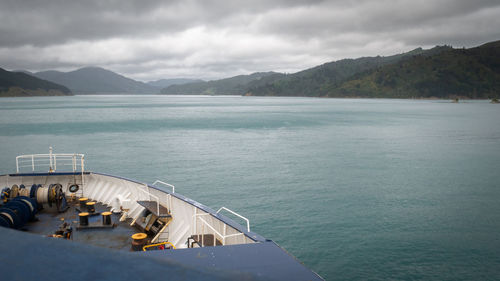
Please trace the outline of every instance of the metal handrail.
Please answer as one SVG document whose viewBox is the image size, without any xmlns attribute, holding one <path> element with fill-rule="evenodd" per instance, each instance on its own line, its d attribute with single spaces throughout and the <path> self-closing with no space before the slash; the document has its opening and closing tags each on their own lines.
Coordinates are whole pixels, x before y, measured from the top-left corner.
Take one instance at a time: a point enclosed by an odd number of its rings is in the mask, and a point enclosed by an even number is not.
<svg viewBox="0 0 500 281">
<path fill-rule="evenodd" d="M 216 234 L 221 238 L 222 238 L 222 245 L 225 245 L 225 242 L 226 238 L 232 237 L 240 235 L 244 235 L 242 232 L 238 233 L 226 235 L 225 232 L 224 235 L 219 232 L 206 221 L 202 218 L 201 217 L 201 216 L 208 215 L 207 213 L 203 214 L 194 214 L 195 220 L 197 219 L 199 220 L 208 227 Z M 204 238 L 202 238 L 202 243 L 201 243 L 204 247 Z M 224 228 L 224 232 L 227 231 L 226 230 L 225 226 Z M 204 235 L 206 234 L 202 233 L 202 237 L 204 237 Z M 214 234 L 214 240 L 215 240 L 216 239 Z M 214 241 L 214 246 L 216 245 Z M 196 225 L 196 221 L 195 222 Z"/>
<path fill-rule="evenodd" d="M 156 180 L 152 185 L 154 186 L 155 184 L 160 183 L 164 185 L 172 188 L 172 193 L 175 193 L 175 186 L 165 182 L 158 180 Z"/>
<path fill-rule="evenodd" d="M 157 180 L 151 185 L 155 186 L 155 184 L 159 183 L 172 188 L 172 193 L 175 193 L 175 186 L 171 184 L 158 180 Z M 168 199 L 168 203 L 169 213 L 172 207 L 172 197 L 170 193 L 167 194 Z"/>
<path fill-rule="evenodd" d="M 159 197 L 156 196 L 150 193 L 149 190 L 147 190 L 147 191 L 140 188 L 137 189 L 145 193 L 151 197 L 152 197 L 156 198 L 157 208 L 157 214 L 160 215 L 159 208 Z M 145 189 L 150 189 L 149 188 L 147 185 L 143 185 L 147 188 Z"/>
<path fill-rule="evenodd" d="M 250 224 L 249 220 L 245 217 L 225 207 L 222 207 L 216 212 L 218 215 L 221 210 L 225 210 L 241 218 L 246 221 L 247 225 L 247 231 L 250 232 Z"/>
<path fill-rule="evenodd" d="M 168 242 L 163 242 L 159 243 L 151 244 L 143 246 L 143 251 L 147 251 L 147 249 L 151 247 L 155 247 L 157 246 L 169 244 L 171 245 L 173 249 L 177 249 L 176 248 L 172 243 L 167 241 Z"/>
<path fill-rule="evenodd" d="M 21 155 L 16 157 L 16 172 L 19 173 L 21 168 L 30 167 L 33 172 L 35 171 L 37 167 L 48 166 L 50 172 L 53 172 L 57 170 L 57 166 L 70 166 L 73 172 L 77 172 L 79 166 L 82 173 L 84 170 L 84 154 L 34 154 L 32 155 Z"/>
<path fill-rule="evenodd" d="M 66 166 L 70 166 L 73 173 L 80 172 L 82 177 L 81 181 L 82 187 L 85 186 L 85 179 L 84 175 L 85 167 L 85 158 L 84 154 L 72 153 L 73 154 L 63 153 L 57 154 L 53 153 L 52 147 L 49 147 L 49 154 L 40 154 L 20 155 L 16 157 L 16 173 L 20 174 L 20 168 L 31 167 L 31 171 L 34 172 L 37 168 L 44 167 L 48 166 L 48 172 L 51 173 L 57 170 L 58 160 L 59 158 L 59 166 L 62 167 Z M 77 169 L 80 168 L 80 171 Z"/>
<path fill-rule="evenodd" d="M 75 153 L 71 154 L 56 154 L 52 153 L 52 146 L 49 149 L 49 154 L 40 154 L 20 155 L 16 157 L 16 172 L 19 173 L 21 168 L 30 167 L 33 173 L 37 167 L 44 166 L 48 166 L 50 172 L 54 172 L 57 170 L 58 160 L 60 161 L 59 166 L 71 166 L 73 172 L 77 172 L 79 166 L 82 173 L 83 173 L 85 169 L 84 164 L 84 154 L 79 154 Z"/>
</svg>

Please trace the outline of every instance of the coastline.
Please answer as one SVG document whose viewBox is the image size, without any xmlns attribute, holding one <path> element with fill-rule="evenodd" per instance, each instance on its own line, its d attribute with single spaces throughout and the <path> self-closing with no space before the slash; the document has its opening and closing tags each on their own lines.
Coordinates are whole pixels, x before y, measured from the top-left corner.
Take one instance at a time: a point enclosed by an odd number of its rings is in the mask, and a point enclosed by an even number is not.
<svg viewBox="0 0 500 281">
<path fill-rule="evenodd" d="M 252 95 L 245 94 L 241 95 L 240 94 L 228 95 L 211 95 L 201 94 L 197 95 L 189 94 L 177 94 L 173 95 L 165 94 L 144 94 L 136 93 L 132 94 L 126 93 L 87 93 L 89 94 L 77 93 L 66 94 L 59 91 L 53 90 L 47 91 L 38 89 L 38 90 L 15 89 L 15 92 L 10 89 L 6 92 L 0 92 L 0 98 L 15 98 L 20 97 L 22 98 L 37 97 L 72 96 L 139 96 L 144 97 L 148 96 L 155 97 L 153 96 L 192 97 L 239 97 L 246 98 L 251 97 L 274 98 L 301 98 L 334 99 L 360 99 L 383 100 L 411 100 L 448 101 L 456 103 L 459 103 L 463 101 L 487 101 L 495 104 L 495 98 L 473 98 L 462 96 L 445 98 L 433 97 L 415 97 L 409 98 L 387 97 L 374 97 L 352 96 L 335 97 L 325 96 L 294 96 Z M 454 100 L 458 99 L 458 101 Z"/>
<path fill-rule="evenodd" d="M 4 91 L 0 92 L 0 97 L 31 97 L 38 96 L 36 97 L 51 96 L 71 96 L 74 94 L 70 93 L 65 93 L 59 90 L 51 89 L 47 90 L 41 89 L 25 89 L 18 87 L 11 87 L 6 91 Z"/>
</svg>

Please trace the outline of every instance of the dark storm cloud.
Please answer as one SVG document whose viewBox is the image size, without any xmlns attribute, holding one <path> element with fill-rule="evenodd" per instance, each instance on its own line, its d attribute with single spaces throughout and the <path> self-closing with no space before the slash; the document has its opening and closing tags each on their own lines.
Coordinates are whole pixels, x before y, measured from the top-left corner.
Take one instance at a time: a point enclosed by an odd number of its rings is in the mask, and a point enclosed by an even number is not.
<svg viewBox="0 0 500 281">
<path fill-rule="evenodd" d="M 68 70 L 88 65 L 101 66 L 134 78 L 144 80 L 173 77 L 219 78 L 237 74 L 271 70 L 291 72 L 336 59 L 369 55 L 386 55 L 406 51 L 419 46 L 426 47 L 442 44 L 471 47 L 489 41 L 500 39 L 500 1 L 464 1 L 454 0 L 432 1 L 387 0 L 371 1 L 289 1 L 285 0 L 229 1 L 140 1 L 106 0 L 73 1 L 55 0 L 35 1 L 3 0 L 0 4 L 0 68 L 37 70 L 50 69 Z"/>
</svg>

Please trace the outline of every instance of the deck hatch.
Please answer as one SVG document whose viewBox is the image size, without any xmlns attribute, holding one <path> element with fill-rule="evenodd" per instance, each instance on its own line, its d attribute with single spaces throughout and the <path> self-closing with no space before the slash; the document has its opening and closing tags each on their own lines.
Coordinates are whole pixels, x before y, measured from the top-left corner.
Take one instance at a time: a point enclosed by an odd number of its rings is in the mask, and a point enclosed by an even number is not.
<svg viewBox="0 0 500 281">
<path fill-rule="evenodd" d="M 161 218 L 162 217 L 171 217 L 171 216 L 168 211 L 169 210 L 161 205 L 159 205 L 159 208 L 158 207 L 157 202 L 153 201 L 137 201 L 137 203 L 145 208 L 156 216 Z M 158 208 L 159 210 L 159 214 L 158 212 Z"/>
</svg>

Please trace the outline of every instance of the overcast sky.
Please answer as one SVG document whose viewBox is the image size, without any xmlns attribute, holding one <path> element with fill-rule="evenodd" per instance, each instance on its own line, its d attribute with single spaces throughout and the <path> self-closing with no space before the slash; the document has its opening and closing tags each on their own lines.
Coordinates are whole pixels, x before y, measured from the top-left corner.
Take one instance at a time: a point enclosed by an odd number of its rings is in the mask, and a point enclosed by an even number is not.
<svg viewBox="0 0 500 281">
<path fill-rule="evenodd" d="M 274 71 L 291 73 L 330 61 L 364 56 L 387 55 L 408 51 L 417 47 L 429 47 L 446 44 L 456 47 L 470 47 L 500 39 L 500 0 L 390 0 L 357 1 L 247 0 L 243 1 L 195 0 L 170 1 L 84 0 L 77 1 L 61 0 L 0 0 L 0 67 L 11 70 L 21 69 L 35 71 L 52 69 L 66 71 L 86 66 L 100 66 L 138 80 L 146 81 L 164 78 L 191 78 L 214 79 L 261 71 Z"/>
</svg>

